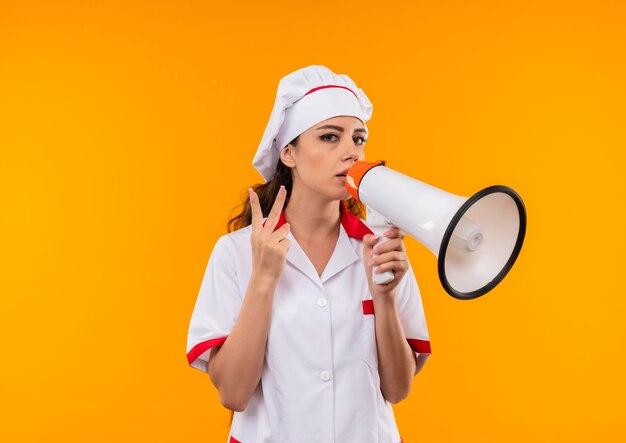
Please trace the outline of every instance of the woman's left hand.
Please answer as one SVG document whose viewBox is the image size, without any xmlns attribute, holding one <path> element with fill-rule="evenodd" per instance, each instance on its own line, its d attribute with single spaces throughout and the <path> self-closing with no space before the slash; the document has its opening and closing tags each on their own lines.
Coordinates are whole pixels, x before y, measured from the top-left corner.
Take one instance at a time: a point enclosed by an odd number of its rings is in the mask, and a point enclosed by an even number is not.
<svg viewBox="0 0 626 443">
<path fill-rule="evenodd" d="M 369 234 L 363 237 L 363 259 L 371 295 L 373 297 L 392 293 L 408 270 L 408 259 L 403 241 L 406 234 L 397 227 L 393 227 L 384 232 L 388 240 L 380 244 L 374 250 L 374 245 L 378 242 L 379 238 L 375 238 L 374 235 Z M 392 271 L 394 275 L 394 279 L 389 283 L 382 285 L 372 282 L 372 268 L 376 267 L 380 270 L 376 273 L 387 271 Z M 376 256 L 372 257 L 372 251 Z"/>
</svg>

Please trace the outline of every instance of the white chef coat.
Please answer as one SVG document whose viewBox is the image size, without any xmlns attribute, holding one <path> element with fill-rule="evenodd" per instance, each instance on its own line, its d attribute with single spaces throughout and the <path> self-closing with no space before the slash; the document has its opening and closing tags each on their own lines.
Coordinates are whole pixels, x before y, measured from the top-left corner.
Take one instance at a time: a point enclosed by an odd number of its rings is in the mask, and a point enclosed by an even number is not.
<svg viewBox="0 0 626 443">
<path fill-rule="evenodd" d="M 378 368 L 373 301 L 367 283 L 362 258 L 363 236 L 372 233 L 363 220 L 349 212 L 341 200 L 341 222 L 339 235 L 334 251 L 321 277 L 291 233 L 286 236 L 291 242 L 284 270 L 275 290 L 272 314 L 261 380 L 245 411 L 235 412 L 228 441 L 235 443 L 401 443 L 391 405 L 382 397 Z M 186 352 L 189 365 L 206 373 L 210 350 L 225 341 L 236 323 L 252 270 L 251 230 L 249 226 L 219 237 L 214 247 L 206 269 L 190 322 Z M 396 289 L 397 307 L 405 335 L 415 354 L 430 354 L 430 343 L 419 290 L 409 263 L 409 269 Z M 286 222 L 281 213 L 276 229 Z"/>
</svg>

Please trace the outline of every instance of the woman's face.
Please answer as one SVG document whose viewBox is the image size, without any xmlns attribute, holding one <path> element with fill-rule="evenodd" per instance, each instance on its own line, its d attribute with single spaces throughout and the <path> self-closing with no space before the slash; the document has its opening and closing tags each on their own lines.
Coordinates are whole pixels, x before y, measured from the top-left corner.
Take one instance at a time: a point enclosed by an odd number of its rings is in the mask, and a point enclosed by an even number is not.
<svg viewBox="0 0 626 443">
<path fill-rule="evenodd" d="M 294 187 L 303 187 L 313 193 L 320 193 L 326 196 L 330 200 L 343 200 L 351 197 L 345 188 L 345 176 L 340 176 L 358 160 L 364 160 L 364 144 L 366 135 L 363 123 L 360 119 L 350 116 L 339 116 L 322 121 L 300 134 L 297 148 L 290 144 L 281 151 L 281 159 L 292 171 Z"/>
</svg>

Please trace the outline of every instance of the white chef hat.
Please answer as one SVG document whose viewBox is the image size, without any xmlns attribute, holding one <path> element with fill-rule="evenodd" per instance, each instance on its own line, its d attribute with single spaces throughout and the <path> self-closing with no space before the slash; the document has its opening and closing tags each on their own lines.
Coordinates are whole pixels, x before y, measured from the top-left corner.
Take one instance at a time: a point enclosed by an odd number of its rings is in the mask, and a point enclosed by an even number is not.
<svg viewBox="0 0 626 443">
<path fill-rule="evenodd" d="M 274 174 L 280 157 L 280 150 L 300 134 L 320 122 L 333 117 L 343 115 L 356 117 L 362 120 L 367 134 L 368 129 L 365 124 L 371 117 L 373 105 L 361 89 L 345 74 L 336 74 L 323 65 L 312 65 L 292 72 L 280 80 L 272 113 L 252 163 L 266 181 L 270 181 Z"/>
</svg>

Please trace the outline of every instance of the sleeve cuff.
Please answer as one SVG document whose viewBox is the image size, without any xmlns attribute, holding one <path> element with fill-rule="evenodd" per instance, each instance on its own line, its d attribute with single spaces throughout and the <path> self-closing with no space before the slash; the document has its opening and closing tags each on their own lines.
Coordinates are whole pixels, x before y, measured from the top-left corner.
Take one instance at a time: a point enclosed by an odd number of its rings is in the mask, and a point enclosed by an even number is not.
<svg viewBox="0 0 626 443">
<path fill-rule="evenodd" d="M 431 350 L 430 341 L 426 340 L 415 339 L 411 339 L 407 338 L 407 340 L 410 346 L 413 350 L 415 352 L 421 354 L 431 354 Z"/>
<path fill-rule="evenodd" d="M 208 362 L 209 352 L 211 348 L 222 345 L 226 341 L 227 336 L 206 340 L 195 345 L 187 354 L 187 360 L 189 365 L 206 373 L 208 373 Z"/>
</svg>

